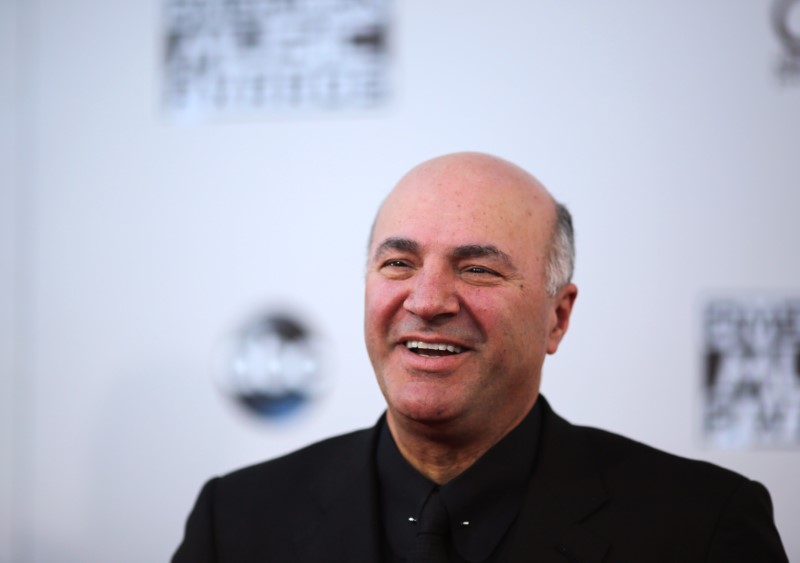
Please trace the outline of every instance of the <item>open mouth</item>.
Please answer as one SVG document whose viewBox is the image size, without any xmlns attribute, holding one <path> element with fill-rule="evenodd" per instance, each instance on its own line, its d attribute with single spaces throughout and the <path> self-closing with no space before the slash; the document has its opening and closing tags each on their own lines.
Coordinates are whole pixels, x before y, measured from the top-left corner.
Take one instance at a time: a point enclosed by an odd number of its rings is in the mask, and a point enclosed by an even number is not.
<svg viewBox="0 0 800 563">
<path fill-rule="evenodd" d="M 419 341 L 406 341 L 405 344 L 406 348 L 412 352 L 425 357 L 440 357 L 456 355 L 462 353 L 463 349 L 459 346 L 450 344 L 438 343 L 431 343 Z"/>
</svg>

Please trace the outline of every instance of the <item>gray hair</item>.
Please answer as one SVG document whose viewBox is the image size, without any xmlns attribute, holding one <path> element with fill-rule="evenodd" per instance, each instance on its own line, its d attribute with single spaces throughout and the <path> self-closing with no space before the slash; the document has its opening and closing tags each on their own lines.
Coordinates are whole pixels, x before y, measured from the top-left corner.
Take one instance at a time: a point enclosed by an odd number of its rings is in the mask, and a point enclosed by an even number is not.
<svg viewBox="0 0 800 563">
<path fill-rule="evenodd" d="M 571 214 L 565 205 L 555 200 L 556 212 L 556 219 L 548 253 L 546 276 L 546 290 L 549 296 L 553 297 L 565 286 L 570 283 L 574 272 L 575 256 L 575 250 L 574 233 Z"/>
</svg>

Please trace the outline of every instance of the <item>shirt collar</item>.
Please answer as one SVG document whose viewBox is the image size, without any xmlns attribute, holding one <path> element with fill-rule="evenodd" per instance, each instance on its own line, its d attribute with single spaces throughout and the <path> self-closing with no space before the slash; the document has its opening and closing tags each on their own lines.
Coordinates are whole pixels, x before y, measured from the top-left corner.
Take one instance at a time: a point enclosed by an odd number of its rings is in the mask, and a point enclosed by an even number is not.
<svg viewBox="0 0 800 563">
<path fill-rule="evenodd" d="M 540 427 L 541 410 L 538 401 L 524 420 L 459 476 L 439 488 L 448 513 L 453 546 L 458 555 L 470 563 L 484 561 L 494 552 L 509 529 L 521 508 L 535 458 Z M 437 485 L 422 475 L 407 462 L 397 447 L 385 422 L 379 436 L 376 458 L 381 493 L 383 524 L 385 535 L 393 552 L 400 556 L 410 553 L 416 533 L 413 520 L 418 520 L 423 506 L 429 494 Z"/>
</svg>

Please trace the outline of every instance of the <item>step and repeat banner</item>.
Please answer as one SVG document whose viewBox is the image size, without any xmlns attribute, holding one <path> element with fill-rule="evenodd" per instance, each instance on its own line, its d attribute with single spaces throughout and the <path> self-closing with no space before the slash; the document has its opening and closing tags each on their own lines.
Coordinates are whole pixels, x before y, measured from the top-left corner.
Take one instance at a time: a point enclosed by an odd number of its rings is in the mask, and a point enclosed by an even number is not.
<svg viewBox="0 0 800 563">
<path fill-rule="evenodd" d="M 570 331 L 559 352 L 545 363 L 543 391 L 557 412 L 574 422 L 610 429 L 677 454 L 716 462 L 763 482 L 772 493 L 777 523 L 791 558 L 800 559 L 800 262 L 795 248 L 800 240 L 797 132 L 800 128 L 800 0 L 632 2 L 312 0 L 181 0 L 68 2 L 37 0 L 18 12 L 22 45 L 14 66 L 30 95 L 18 101 L 27 122 L 20 171 L 20 304 L 16 318 L 13 403 L 11 560 L 17 563 L 136 563 L 168 560 L 182 536 L 186 515 L 207 478 L 286 453 L 326 437 L 374 424 L 384 408 L 363 344 L 363 292 L 367 240 L 376 210 L 389 189 L 412 165 L 441 154 L 468 149 L 493 153 L 529 169 L 572 211 L 576 225 L 578 297 Z"/>
</svg>

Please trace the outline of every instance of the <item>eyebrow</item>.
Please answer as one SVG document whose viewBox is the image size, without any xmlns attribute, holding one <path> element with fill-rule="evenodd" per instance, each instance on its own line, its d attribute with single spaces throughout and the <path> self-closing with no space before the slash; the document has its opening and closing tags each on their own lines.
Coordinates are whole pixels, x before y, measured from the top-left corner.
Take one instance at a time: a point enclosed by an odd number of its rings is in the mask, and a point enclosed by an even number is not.
<svg viewBox="0 0 800 563">
<path fill-rule="evenodd" d="M 509 268 L 516 269 L 510 256 L 493 245 L 472 244 L 457 246 L 451 255 L 458 259 L 483 258 L 492 258 L 500 261 Z M 372 259 L 377 259 L 380 255 L 388 250 L 394 250 L 415 253 L 419 253 L 420 249 L 420 245 L 415 241 L 411 239 L 400 237 L 391 237 L 384 240 L 377 248 Z"/>
<path fill-rule="evenodd" d="M 490 258 L 497 259 L 509 268 L 516 269 L 510 256 L 493 245 L 488 245 L 473 244 L 469 245 L 463 245 L 456 248 L 453 253 L 454 257 L 461 259 L 478 258 Z"/>
<path fill-rule="evenodd" d="M 377 246 L 379 247 L 375 249 L 375 253 L 371 258 L 376 261 L 379 256 L 388 250 L 399 250 L 403 252 L 419 252 L 419 243 L 408 238 L 398 237 L 389 237 Z"/>
</svg>

